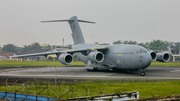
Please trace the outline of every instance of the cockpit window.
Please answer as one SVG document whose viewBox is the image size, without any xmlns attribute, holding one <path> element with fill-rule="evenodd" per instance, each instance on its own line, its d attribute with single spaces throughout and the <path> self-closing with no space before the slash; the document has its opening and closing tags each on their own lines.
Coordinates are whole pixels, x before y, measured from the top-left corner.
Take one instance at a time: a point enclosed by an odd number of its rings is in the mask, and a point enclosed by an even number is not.
<svg viewBox="0 0 180 101">
<path fill-rule="evenodd" d="M 136 51 L 136 54 L 146 53 L 147 55 L 147 51 L 143 50 L 144 51 Z"/>
<path fill-rule="evenodd" d="M 147 51 L 142 51 L 142 53 L 147 53 Z"/>
</svg>

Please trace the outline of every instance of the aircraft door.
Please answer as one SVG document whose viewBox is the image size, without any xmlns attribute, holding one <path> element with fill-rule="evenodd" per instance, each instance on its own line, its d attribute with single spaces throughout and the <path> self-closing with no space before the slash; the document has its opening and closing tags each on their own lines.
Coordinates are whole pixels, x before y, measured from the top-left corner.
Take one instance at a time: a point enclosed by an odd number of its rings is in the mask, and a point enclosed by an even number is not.
<svg viewBox="0 0 180 101">
<path fill-rule="evenodd" d="M 121 65 L 121 61 L 119 60 L 117 60 L 117 64 L 120 68 Z"/>
<path fill-rule="evenodd" d="M 143 65 L 143 55 L 140 55 L 139 64 L 142 65 Z"/>
<path fill-rule="evenodd" d="M 127 59 L 123 59 L 124 68 L 125 67 L 127 67 Z"/>
<path fill-rule="evenodd" d="M 117 63 L 118 67 L 123 68 L 125 69 L 127 66 L 127 62 L 125 58 L 124 59 L 118 60 L 117 59 Z"/>
<path fill-rule="evenodd" d="M 131 55 L 128 55 L 126 59 L 122 60 L 124 61 L 124 68 L 128 70 L 134 69 L 132 67 L 134 66 Z"/>
</svg>

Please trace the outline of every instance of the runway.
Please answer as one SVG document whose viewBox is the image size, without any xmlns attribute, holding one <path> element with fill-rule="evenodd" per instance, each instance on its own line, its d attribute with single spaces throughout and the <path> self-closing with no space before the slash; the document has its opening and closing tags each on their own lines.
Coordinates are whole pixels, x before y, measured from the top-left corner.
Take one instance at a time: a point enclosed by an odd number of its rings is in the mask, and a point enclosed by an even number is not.
<svg viewBox="0 0 180 101">
<path fill-rule="evenodd" d="M 119 71 L 115 71 L 111 70 L 107 71 L 97 71 L 89 72 L 83 67 L 57 67 L 57 70 L 55 74 L 55 68 L 56 67 L 31 67 L 33 68 L 25 67 L 10 67 L 12 68 L 6 67 L 0 67 L 0 78 L 7 79 L 13 78 L 16 79 L 16 78 L 21 79 L 54 79 L 56 76 L 54 75 L 57 74 L 57 80 L 58 79 L 68 80 L 83 79 L 95 79 L 112 80 L 131 79 L 180 79 L 180 67 L 150 67 L 145 71 L 146 75 L 144 76 L 140 76 L 138 71 L 129 72 Z"/>
</svg>

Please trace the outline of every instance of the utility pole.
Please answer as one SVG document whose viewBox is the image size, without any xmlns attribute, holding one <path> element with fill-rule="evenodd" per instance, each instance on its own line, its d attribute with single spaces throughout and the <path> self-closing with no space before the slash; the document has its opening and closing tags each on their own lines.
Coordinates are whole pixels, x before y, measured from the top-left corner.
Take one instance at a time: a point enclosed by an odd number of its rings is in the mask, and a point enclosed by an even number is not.
<svg viewBox="0 0 180 101">
<path fill-rule="evenodd" d="M 7 58 L 11 58 L 9 56 L 9 54 L 7 50 L 6 47 L 4 47 L 7 55 Z"/>
<path fill-rule="evenodd" d="M 62 39 L 63 45 L 64 47 L 64 38 Z"/>
<path fill-rule="evenodd" d="M 55 89 L 57 92 L 57 67 L 55 65 Z"/>
</svg>

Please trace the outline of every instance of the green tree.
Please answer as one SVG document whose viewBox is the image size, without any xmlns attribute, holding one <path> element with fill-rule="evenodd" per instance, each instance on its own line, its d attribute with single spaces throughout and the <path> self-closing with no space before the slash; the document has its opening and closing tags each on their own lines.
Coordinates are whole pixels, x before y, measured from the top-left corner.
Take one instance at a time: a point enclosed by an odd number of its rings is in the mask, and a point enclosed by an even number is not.
<svg viewBox="0 0 180 101">
<path fill-rule="evenodd" d="M 142 43 L 139 43 L 137 44 L 143 47 L 148 48 L 149 44 L 149 42 L 144 43 L 146 44 Z"/>
<path fill-rule="evenodd" d="M 175 48 L 180 48 L 180 42 L 175 42 L 174 45 L 175 43 Z"/>
<path fill-rule="evenodd" d="M 115 44 L 137 44 L 137 42 L 135 41 L 123 41 L 119 40 L 112 43 Z"/>
<path fill-rule="evenodd" d="M 51 50 L 51 46 L 49 45 L 48 46 L 44 46 L 40 49 L 46 50 L 44 51 L 48 51 Z"/>
<path fill-rule="evenodd" d="M 152 40 L 154 41 L 150 42 L 148 48 L 152 50 L 167 50 L 167 48 L 169 44 L 167 44 L 167 41 L 157 40 Z"/>
<path fill-rule="evenodd" d="M 32 49 L 32 46 L 30 45 L 24 45 L 24 46 L 21 51 L 23 53 L 24 53 Z"/>
<path fill-rule="evenodd" d="M 123 44 L 137 44 L 137 42 L 135 41 L 124 41 Z"/>
<path fill-rule="evenodd" d="M 113 42 L 113 44 L 120 44 L 124 43 L 120 40 L 118 41 Z"/>
<path fill-rule="evenodd" d="M 3 46 L 2 51 L 5 52 L 11 52 L 16 53 L 17 52 L 16 47 L 14 44 L 7 44 Z"/>
<path fill-rule="evenodd" d="M 34 46 L 33 44 L 32 49 L 40 49 L 39 43 L 38 42 L 34 42 Z"/>
<path fill-rule="evenodd" d="M 61 48 L 61 46 L 57 46 L 54 48 Z"/>
<path fill-rule="evenodd" d="M 30 46 L 32 45 L 24 45 L 24 46 L 21 51 L 23 53 L 24 53 L 33 49 L 41 49 L 41 47 L 40 47 L 38 42 L 34 42 L 34 45 Z"/>
</svg>

